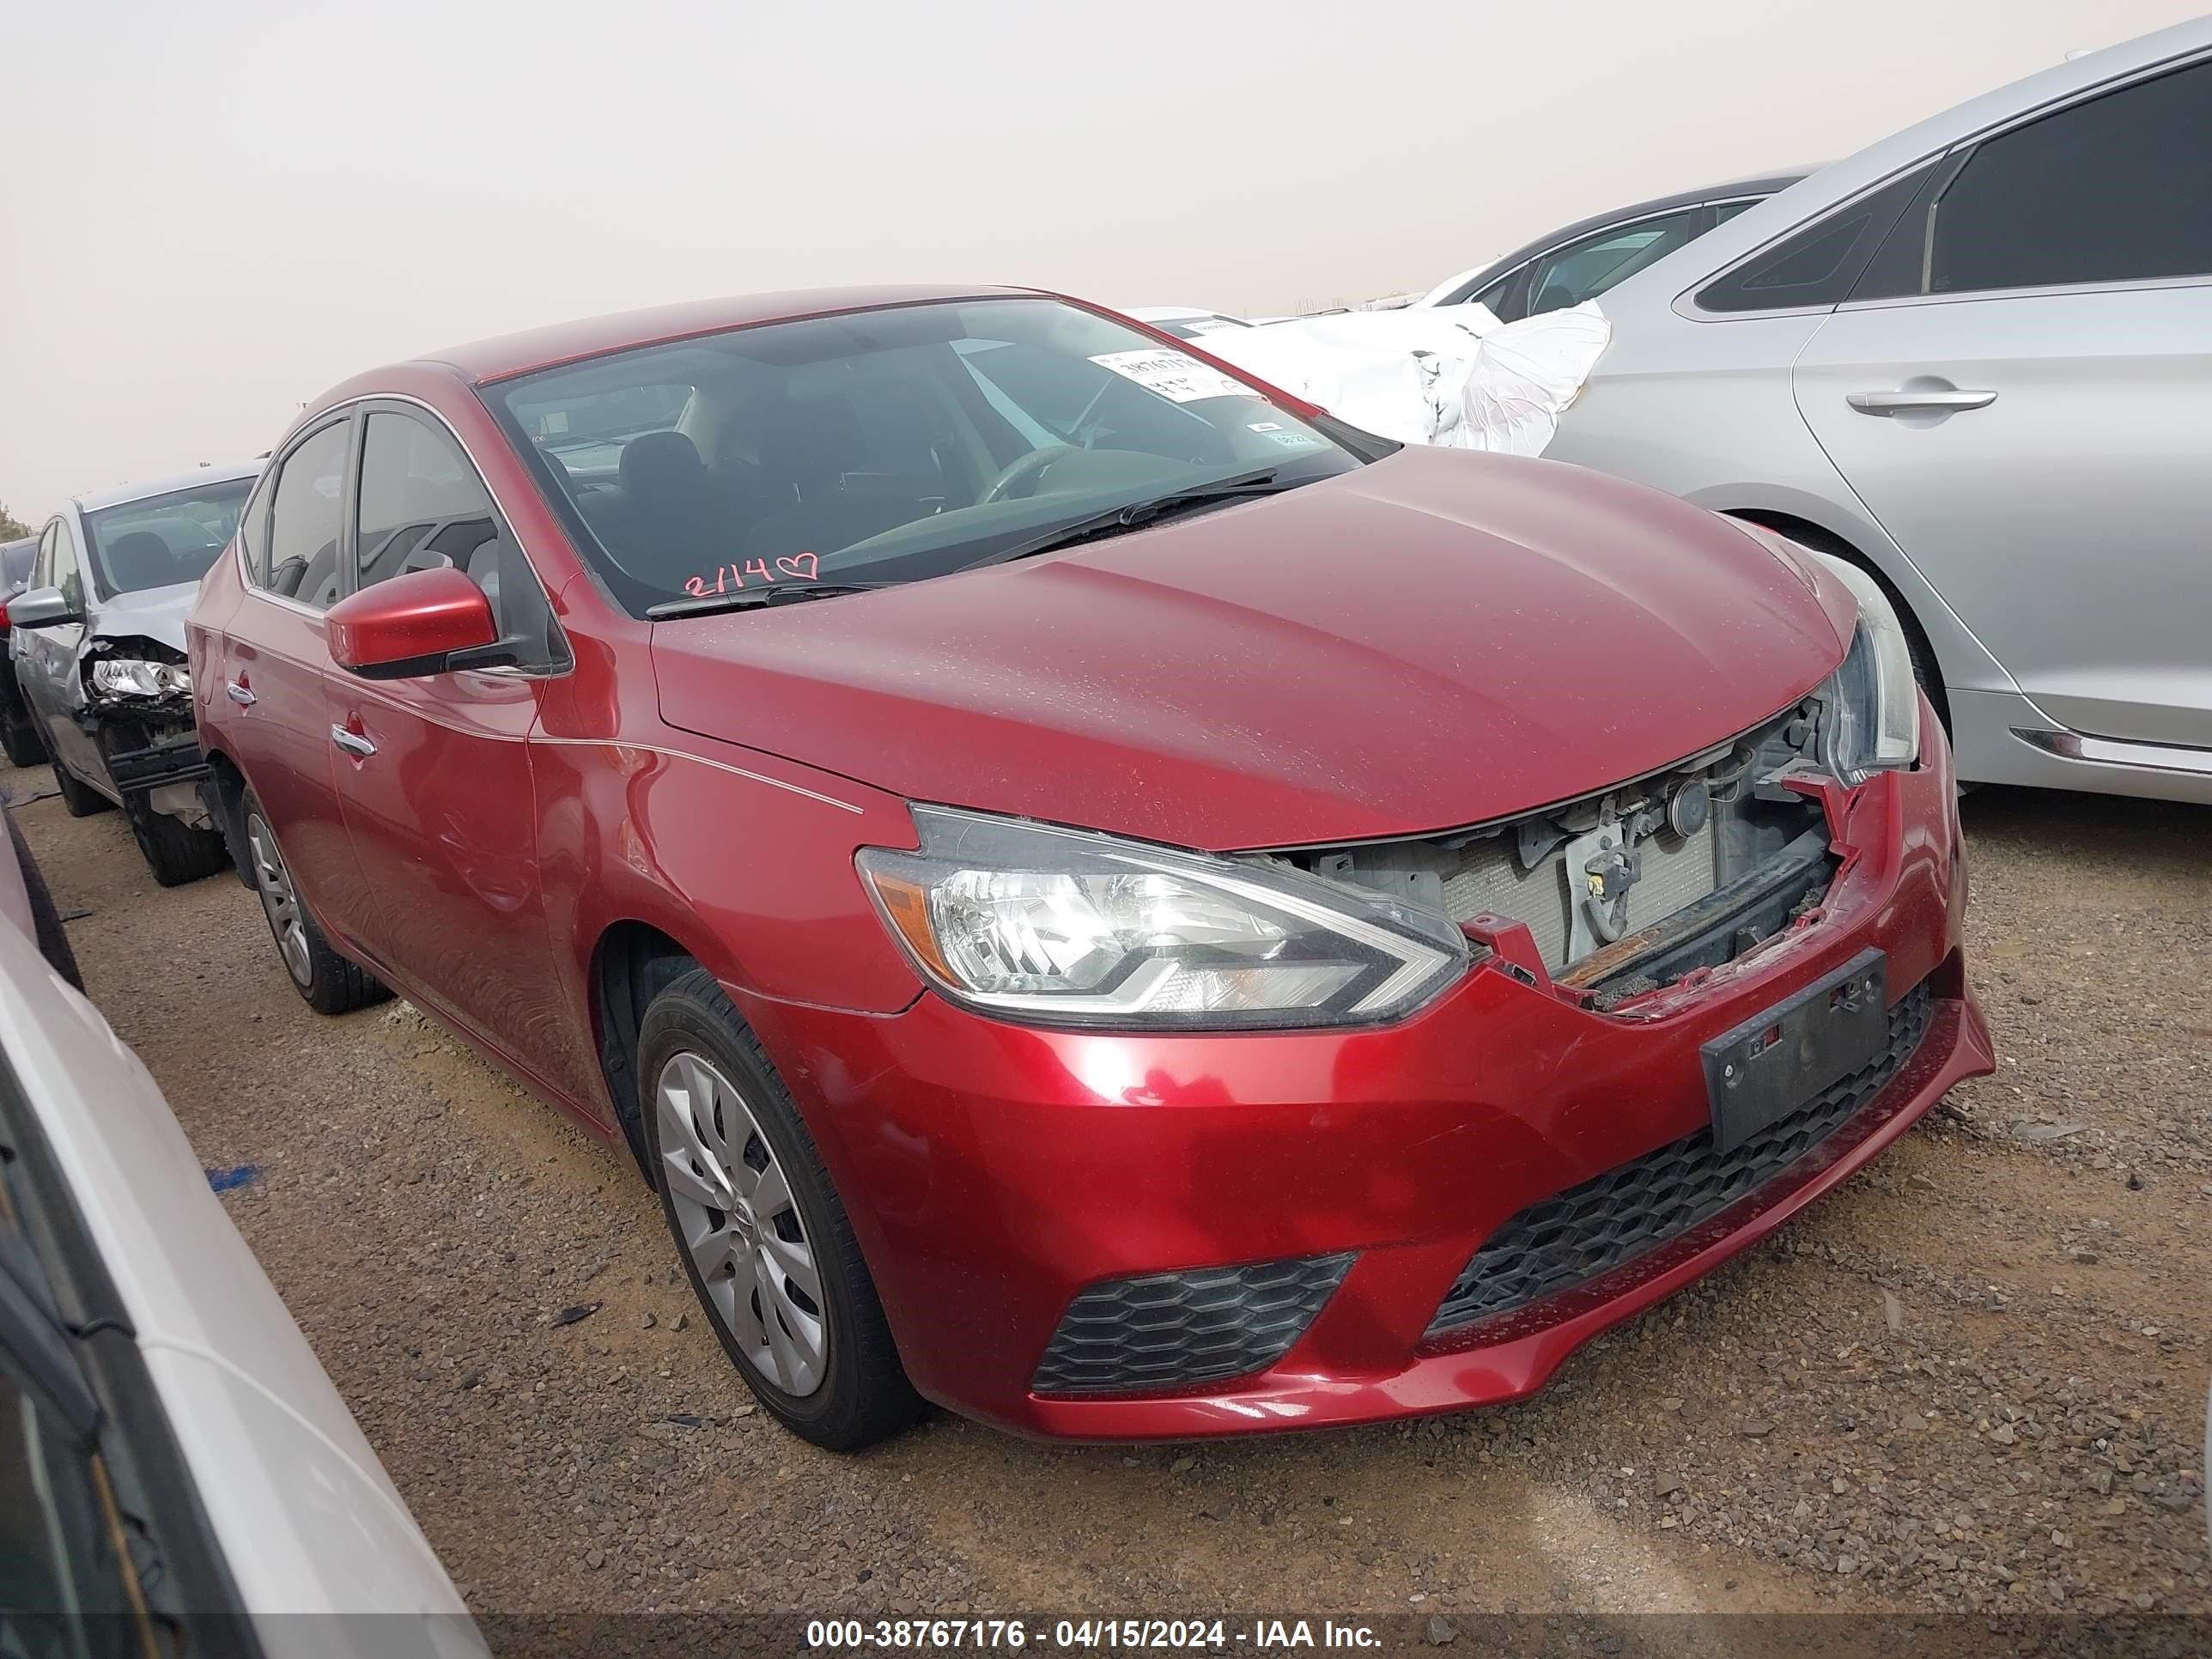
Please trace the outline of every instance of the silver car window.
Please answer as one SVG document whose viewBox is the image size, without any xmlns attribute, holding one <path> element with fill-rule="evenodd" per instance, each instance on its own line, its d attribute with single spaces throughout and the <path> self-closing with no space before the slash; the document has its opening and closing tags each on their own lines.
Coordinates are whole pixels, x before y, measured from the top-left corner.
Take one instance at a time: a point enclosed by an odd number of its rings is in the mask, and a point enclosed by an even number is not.
<svg viewBox="0 0 2212 1659">
<path fill-rule="evenodd" d="M 1998 135 L 1978 146 L 1934 206 L 1927 291 L 1937 294 L 2130 282 L 2212 274 L 2212 60 L 2111 91 Z"/>
</svg>

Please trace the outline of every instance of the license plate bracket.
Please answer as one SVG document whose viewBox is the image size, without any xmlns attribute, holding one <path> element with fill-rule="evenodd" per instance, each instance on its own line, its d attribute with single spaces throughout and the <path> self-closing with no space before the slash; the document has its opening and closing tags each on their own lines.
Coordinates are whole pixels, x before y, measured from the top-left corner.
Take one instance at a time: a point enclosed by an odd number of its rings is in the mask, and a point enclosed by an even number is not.
<svg viewBox="0 0 2212 1659">
<path fill-rule="evenodd" d="M 1887 1034 L 1886 955 L 1870 947 L 1838 969 L 1701 1047 L 1716 1145 L 1722 1152 L 1733 1150 L 1827 1087 L 1862 1067 L 1882 1050 Z"/>
</svg>

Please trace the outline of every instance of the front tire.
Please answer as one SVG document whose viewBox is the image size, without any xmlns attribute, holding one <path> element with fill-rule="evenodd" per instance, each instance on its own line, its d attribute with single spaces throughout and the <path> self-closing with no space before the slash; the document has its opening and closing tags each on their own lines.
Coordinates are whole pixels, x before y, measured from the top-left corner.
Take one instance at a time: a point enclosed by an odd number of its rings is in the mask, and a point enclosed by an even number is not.
<svg viewBox="0 0 2212 1659">
<path fill-rule="evenodd" d="M 51 764 L 58 791 L 67 813 L 73 817 L 86 817 L 112 809 L 114 803 L 92 787 L 79 781 L 57 759 Z"/>
<path fill-rule="evenodd" d="M 216 872 L 228 861 L 228 849 L 219 830 L 195 828 L 137 799 L 126 808 L 133 835 L 157 883 L 165 888 L 185 884 Z"/>
<path fill-rule="evenodd" d="M 832 1450 L 855 1450 L 905 1429 L 927 1409 L 907 1380 L 851 1225 L 812 1139 L 765 1052 L 710 973 L 696 968 L 672 982 L 652 1001 L 640 1026 L 637 1073 L 653 1178 L 692 1287 L 726 1353 L 762 1405 L 800 1437 Z"/>
<path fill-rule="evenodd" d="M 319 1012 L 337 1015 L 389 999 L 392 993 L 367 969 L 335 951 L 300 897 L 263 808 L 250 790 L 242 803 L 248 869 L 286 972 L 302 998 Z"/>
</svg>

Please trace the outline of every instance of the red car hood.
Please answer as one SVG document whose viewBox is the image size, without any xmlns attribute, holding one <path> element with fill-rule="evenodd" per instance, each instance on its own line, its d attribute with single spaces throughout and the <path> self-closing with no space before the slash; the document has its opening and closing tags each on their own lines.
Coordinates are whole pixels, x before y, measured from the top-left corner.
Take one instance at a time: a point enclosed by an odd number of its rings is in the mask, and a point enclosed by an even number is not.
<svg viewBox="0 0 2212 1659">
<path fill-rule="evenodd" d="M 1410 447 L 1346 476 L 1060 554 L 841 599 L 657 624 L 653 641 L 663 717 L 674 726 L 785 757 L 908 796 L 1218 851 L 1438 831 L 1571 798 L 1659 769 L 1760 722 L 1813 687 L 1842 659 L 1855 611 L 1836 583 L 1805 574 L 1755 533 L 1656 491 L 1558 464 Z"/>
</svg>

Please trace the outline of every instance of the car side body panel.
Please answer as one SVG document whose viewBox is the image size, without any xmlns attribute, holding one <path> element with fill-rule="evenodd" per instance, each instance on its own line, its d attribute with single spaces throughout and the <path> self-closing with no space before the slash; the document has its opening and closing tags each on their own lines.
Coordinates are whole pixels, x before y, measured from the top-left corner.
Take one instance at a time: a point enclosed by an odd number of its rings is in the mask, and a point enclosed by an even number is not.
<svg viewBox="0 0 2212 1659">
<path fill-rule="evenodd" d="M 1796 520 L 1841 544 L 1885 579 L 1925 634 L 1944 683 L 1959 773 L 1964 779 L 2212 801 L 2212 737 L 2206 734 L 2202 653 L 2178 652 L 2165 626 L 2209 580 L 2197 537 L 2173 531 L 2203 516 L 2203 470 L 2189 444 L 2203 426 L 2203 283 L 2144 283 L 2128 297 L 2133 325 L 2118 331 L 2085 323 L 2096 299 L 2120 300 L 2121 289 L 1881 301 L 1764 313 L 1701 311 L 1694 297 L 1708 283 L 1831 210 L 2032 112 L 2140 75 L 2200 58 L 2212 45 L 2212 20 L 2198 20 L 2057 66 L 1923 121 L 1783 191 L 1622 283 L 1605 297 L 1613 339 L 1547 455 L 1622 474 L 1723 512 Z M 1935 374 L 1966 384 L 2009 362 L 2015 396 L 1931 428 L 1841 407 L 1837 399 Z M 2034 527 L 2054 531 L 2029 562 L 2039 569 L 2063 564 L 2064 599 L 2047 581 L 2028 580 L 2009 543 L 2021 455 L 2033 454 Z M 2032 367 L 2018 323 L 2053 303 L 2081 317 L 2069 343 L 2047 339 L 2034 349 L 2057 354 Z M 2093 549 L 2132 562 L 2124 580 L 2098 586 Z M 2047 606 L 2040 643 L 2027 643 L 2022 606 Z M 2086 355 L 2101 351 L 2112 380 L 2082 384 Z M 2071 620 L 2087 592 L 2106 615 L 2077 633 Z M 2144 334 L 2156 322 L 2166 364 L 2148 362 Z M 2130 648 L 2130 617 L 2144 616 L 2152 637 Z M 1963 330 L 1949 343 L 1893 331 Z M 2130 400 L 2162 423 L 2155 434 L 2137 427 Z M 2078 732 L 2133 740 L 2140 753 L 2112 743 L 2080 743 Z M 1974 421 L 2017 441 L 1972 438 Z M 2061 511 L 2045 494 L 2063 483 L 2072 490 Z M 2085 488 L 2087 466 L 2109 482 Z"/>
<path fill-rule="evenodd" d="M 462 1603 L 366 1439 L 209 1184 L 198 1159 L 150 1076 L 93 1006 L 49 969 L 27 937 L 0 926 L 0 1046 L 18 1078 L 122 1304 L 239 1594 L 272 1654 L 331 1651 L 330 1639 L 349 1640 L 340 1625 L 310 1626 L 276 1615 L 344 1613 L 428 1615 L 447 1627 L 434 1636 L 418 1626 L 419 1651 L 481 1652 Z M 399 1638 L 399 1620 L 383 1632 Z"/>
</svg>

